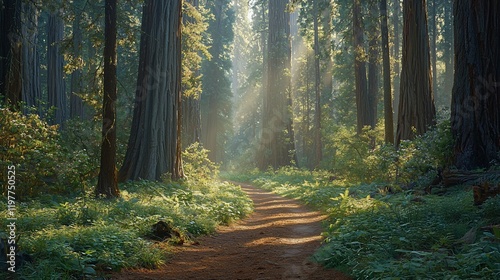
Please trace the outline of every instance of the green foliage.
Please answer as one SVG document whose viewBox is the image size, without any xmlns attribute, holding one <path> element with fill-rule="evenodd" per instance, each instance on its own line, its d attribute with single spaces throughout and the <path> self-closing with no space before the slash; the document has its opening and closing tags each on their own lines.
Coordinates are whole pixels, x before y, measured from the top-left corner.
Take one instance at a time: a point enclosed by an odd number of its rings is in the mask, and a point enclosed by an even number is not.
<svg viewBox="0 0 500 280">
<path fill-rule="evenodd" d="M 202 178 L 214 178 L 218 177 L 219 167 L 208 158 L 209 151 L 203 148 L 200 143 L 196 142 L 187 147 L 182 154 L 184 171 L 187 176 L 195 176 L 197 179 Z"/>
<path fill-rule="evenodd" d="M 26 200 L 31 197 L 41 194 L 55 193 L 60 194 L 75 192 L 83 192 L 92 180 L 97 176 L 100 152 L 100 127 L 95 123 L 91 121 L 71 120 L 66 123 L 66 129 L 60 133 L 56 126 L 50 126 L 35 114 L 25 115 L 2 108 L 0 112 L 0 125 L 3 129 L 0 133 L 0 145 L 3 149 L 0 160 L 0 166 L 3 170 L 7 170 L 7 166 L 12 164 L 16 166 L 16 191 L 17 199 Z M 7 175 L 2 172 L 2 176 Z"/>
<path fill-rule="evenodd" d="M 2 149 L 0 156 L 0 167 L 2 170 L 2 181 L 6 182 L 6 175 L 7 166 L 12 165 L 16 166 L 16 193 L 18 200 L 47 190 L 48 186 L 47 182 L 54 178 L 59 166 L 57 160 L 60 155 L 59 149 L 57 127 L 49 125 L 35 114 L 25 115 L 21 113 L 12 111 L 6 108 L 0 108 L 0 149 Z M 1 191 L 5 192 L 6 184 Z"/>
<path fill-rule="evenodd" d="M 423 197 L 416 195 L 411 191 L 394 193 L 388 192 L 378 184 L 348 186 L 340 184 L 339 180 L 332 180 L 331 174 L 324 171 L 313 172 L 289 168 L 283 168 L 277 171 L 263 173 L 253 172 L 243 175 L 225 175 L 236 180 L 245 180 L 279 194 L 299 199 L 305 203 L 324 211 L 329 215 L 329 225 L 324 234 L 326 243 L 315 255 L 316 260 L 328 266 L 343 270 L 358 279 L 497 279 L 500 274 L 500 246 L 499 239 L 492 233 L 481 230 L 482 225 L 498 224 L 499 197 L 491 198 L 479 209 L 473 205 L 471 191 L 457 190 L 451 192 L 446 196 L 428 195 Z"/>
<path fill-rule="evenodd" d="M 423 178 L 432 178 L 438 169 L 448 165 L 450 161 L 453 143 L 451 133 L 449 120 L 444 120 L 424 134 L 411 141 L 402 141 L 401 146 L 396 150 L 393 145 L 377 144 L 383 142 L 383 126 L 381 122 L 373 131 L 367 127 L 358 135 L 354 128 L 349 128 L 342 126 L 336 127 L 331 137 L 325 137 L 325 154 L 329 155 L 323 162 L 323 167 L 332 170 L 336 176 L 340 176 L 351 183 L 384 182 L 408 183 Z"/>
<path fill-rule="evenodd" d="M 152 232 L 152 225 L 161 220 L 168 222 L 180 232 L 185 241 L 196 236 L 213 232 L 218 224 L 226 224 L 247 214 L 252 211 L 251 201 L 238 186 L 205 178 L 196 181 L 189 179 L 185 182 L 152 182 L 146 181 L 130 182 L 121 186 L 121 198 L 114 200 L 105 200 L 95 199 L 91 190 L 79 197 L 71 198 L 55 195 L 40 196 L 36 200 L 18 204 L 17 223 L 17 234 L 21 237 L 19 241 L 19 249 L 33 256 L 34 262 L 23 267 L 18 273 L 22 279 L 78 279 L 104 276 L 107 271 L 135 267 L 155 268 L 166 260 L 165 250 L 168 246 L 166 242 L 154 242 L 148 238 Z M 4 210 L 1 214 L 0 228 L 6 228 L 8 214 Z M 6 210 L 6 202 L 1 202 L 0 207 Z"/>
</svg>

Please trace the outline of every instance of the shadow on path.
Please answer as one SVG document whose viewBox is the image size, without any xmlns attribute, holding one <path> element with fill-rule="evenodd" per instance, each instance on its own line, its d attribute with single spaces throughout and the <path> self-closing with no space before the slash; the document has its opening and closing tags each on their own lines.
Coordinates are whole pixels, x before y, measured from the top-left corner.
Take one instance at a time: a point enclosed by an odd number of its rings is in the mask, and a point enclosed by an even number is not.
<svg viewBox="0 0 500 280">
<path fill-rule="evenodd" d="M 215 235 L 199 238 L 199 245 L 177 247 L 174 256 L 167 264 L 156 270 L 140 270 L 124 271 L 111 279 L 201 279 L 205 280 L 214 279 L 309 279 L 352 279 L 337 271 L 326 269 L 311 261 L 310 257 L 320 245 L 322 239 L 320 235 L 322 229 L 321 223 L 326 217 L 317 212 L 311 211 L 294 200 L 281 197 L 249 185 L 240 184 L 244 190 L 254 202 L 255 211 L 248 217 L 229 226 L 220 227 Z"/>
</svg>

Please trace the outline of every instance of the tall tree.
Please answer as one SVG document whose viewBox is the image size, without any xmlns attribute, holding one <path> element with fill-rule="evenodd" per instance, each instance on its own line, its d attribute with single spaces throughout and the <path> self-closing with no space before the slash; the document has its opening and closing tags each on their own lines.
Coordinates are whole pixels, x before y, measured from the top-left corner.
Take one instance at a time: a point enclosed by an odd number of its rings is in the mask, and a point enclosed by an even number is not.
<svg viewBox="0 0 500 280">
<path fill-rule="evenodd" d="M 500 32 L 500 2 L 493 0 L 476 1 L 462 0 L 456 0 L 454 6 L 455 60 L 455 70 L 452 100 L 452 113 L 451 117 L 452 133 L 455 140 L 454 159 L 456 167 L 460 169 L 471 169 L 487 167 L 494 161 L 499 161 L 500 141 L 500 43 L 497 36 Z"/>
<path fill-rule="evenodd" d="M 384 114 L 385 136 L 385 143 L 394 143 L 393 113 L 392 101 L 391 80 L 390 58 L 389 54 L 388 31 L 387 8 L 387 0 L 380 0 L 381 27 L 382 43 L 383 69 L 384 98 Z"/>
<path fill-rule="evenodd" d="M 186 147 L 195 142 L 200 142 L 201 128 L 201 117 L 200 100 L 202 88 L 201 77 L 201 68 L 202 54 L 208 56 L 208 46 L 203 44 L 203 34 L 207 28 L 207 24 L 203 14 L 199 12 L 199 0 L 189 0 L 184 2 L 182 49 L 182 53 L 183 57 L 182 62 L 182 113 L 182 135 L 183 147 Z"/>
<path fill-rule="evenodd" d="M 292 128 L 291 95 L 291 77 L 290 73 L 291 65 L 290 17 L 290 15 L 287 11 L 288 0 L 275 0 L 269 1 L 268 10 L 269 19 L 268 32 L 269 32 L 267 46 L 267 91 L 264 98 L 263 109 L 262 132 L 260 141 L 259 158 L 259 168 L 264 169 L 270 166 L 274 168 L 288 165 L 296 161 L 294 150 L 294 137 Z"/>
<path fill-rule="evenodd" d="M 34 108 L 37 113 L 41 115 L 41 102 L 40 71 L 40 57 L 37 49 L 38 41 L 38 22 L 39 12 L 35 1 L 23 1 L 22 4 L 22 79 L 22 99 L 27 107 Z M 29 109 L 24 109 L 25 113 L 27 113 Z"/>
<path fill-rule="evenodd" d="M 314 167 L 318 167 L 322 159 L 322 152 L 321 129 L 321 89 L 320 56 L 319 28 L 318 23 L 320 15 L 319 11 L 318 2 L 320 0 L 313 0 L 314 20 L 313 18 L 314 40 L 314 62 L 315 84 L 315 104 L 314 127 Z"/>
<path fill-rule="evenodd" d="M 4 97 L 6 102 L 19 109 L 19 103 L 22 99 L 22 34 L 20 33 L 21 27 L 21 0 L 5 0 L 0 7 L 0 88 L 0 92 Z"/>
<path fill-rule="evenodd" d="M 435 109 L 432 91 L 432 79 L 430 65 L 429 42 L 427 27 L 426 4 L 426 0 L 405 0 L 403 8 L 404 27 L 403 32 L 403 40 L 402 65 L 398 122 L 396 141 L 398 147 L 402 140 L 412 139 L 417 135 L 423 134 L 435 121 Z"/>
<path fill-rule="evenodd" d="M 369 39 L 368 44 L 368 95 L 370 107 L 369 116 L 370 114 L 370 124 L 371 128 L 374 128 L 377 122 L 377 105 L 378 101 L 379 81 L 379 41 L 380 33 L 378 28 L 379 26 L 379 16 L 374 16 L 370 19 L 369 24 L 367 29 L 369 34 L 368 39 Z M 379 13 L 377 2 L 373 1 L 369 5 L 369 10 L 371 15 L 378 15 Z"/>
<path fill-rule="evenodd" d="M 117 183 L 116 160 L 116 121 L 117 79 L 116 75 L 117 63 L 117 42 L 116 38 L 117 34 L 117 0 L 105 0 L 105 29 L 104 64 L 104 86 L 103 109 L 103 118 L 102 135 L 101 152 L 100 171 L 98 177 L 98 182 L 96 190 L 96 196 L 104 195 L 108 198 L 120 196 Z"/>
<path fill-rule="evenodd" d="M 366 55 L 364 45 L 364 37 L 361 8 L 361 4 L 360 0 L 353 0 L 352 12 L 353 18 L 353 34 L 354 56 L 355 82 L 357 117 L 357 132 L 361 133 L 364 126 L 371 126 L 374 122 L 374 117 L 372 114 L 372 106 L 371 99 L 368 94 L 366 70 Z"/>
<path fill-rule="evenodd" d="M 62 17 L 60 7 L 49 13 L 47 28 L 48 39 L 47 37 L 47 79 L 48 101 L 48 106 L 55 109 L 53 118 L 50 123 L 57 124 L 61 127 L 66 119 L 66 108 L 67 104 L 64 77 L 64 60 L 61 48 L 64 32 L 64 22 Z"/>
<path fill-rule="evenodd" d="M 27 113 L 33 106 L 38 114 L 41 112 L 40 103 L 41 95 L 39 65 L 39 56 L 37 48 L 38 40 L 38 19 L 39 11 L 36 6 L 36 3 L 31 1 L 4 1 L 2 7 L 0 7 L 0 35 L 1 39 L 0 48 L 0 94 L 4 96 L 9 103 L 18 109 L 21 100 L 29 109 L 25 107 L 23 112 Z"/>
<path fill-rule="evenodd" d="M 444 103 L 447 107 L 450 103 L 450 95 L 452 91 L 453 85 L 454 73 L 453 62 L 454 58 L 453 37 L 453 10 L 452 12 L 453 5 L 452 0 L 443 1 L 444 10 L 443 21 L 444 19 L 444 24 L 442 28 L 442 58 L 445 64 L 443 86 L 443 98 L 440 98 Z"/>
<path fill-rule="evenodd" d="M 159 180 L 162 174 L 170 173 L 174 180 L 183 176 L 180 152 L 180 131 L 179 126 L 181 94 L 181 16 L 182 0 L 167 1 L 159 0 L 146 0 L 143 7 L 139 65 L 134 112 L 130 136 L 124 162 L 119 173 L 119 180 L 135 180 L 140 179 Z"/>
<path fill-rule="evenodd" d="M 393 50 L 394 69 L 393 86 L 394 92 L 393 96 L 394 96 L 393 106 L 395 113 L 396 119 L 399 114 L 398 110 L 399 110 L 398 106 L 400 97 L 400 52 L 400 17 L 401 10 L 400 1 L 402 0 L 393 0 L 393 13 L 392 17 L 393 33 L 393 45 L 392 52 Z"/>
<path fill-rule="evenodd" d="M 83 60 L 82 56 L 83 40 L 81 24 L 83 8 L 83 0 L 75 0 L 73 3 L 74 17 L 72 29 L 73 30 L 72 45 L 72 52 L 73 58 L 77 63 L 77 67 L 71 74 L 70 97 L 70 118 L 80 117 L 81 118 L 86 118 L 84 102 L 80 96 L 83 90 L 82 64 L 77 62 Z"/>
<path fill-rule="evenodd" d="M 215 162 L 222 162 L 225 156 L 225 145 L 232 127 L 231 120 L 232 109 L 231 98 L 232 97 L 230 76 L 231 68 L 231 47 L 234 37 L 233 29 L 234 17 L 234 12 L 232 8 L 232 4 L 230 0 L 209 1 L 207 4 L 213 15 L 213 19 L 209 21 L 208 31 L 212 38 L 212 44 L 209 52 L 212 60 L 205 60 L 202 65 L 203 71 L 203 90 L 201 99 L 202 121 L 202 142 L 205 148 L 210 149 L 209 158 Z"/>
<path fill-rule="evenodd" d="M 438 98 L 438 90 L 437 67 L 437 46 L 436 44 L 438 35 L 437 32 L 437 5 L 436 0 L 429 1 L 430 10 L 428 18 L 429 18 L 430 47 L 431 57 L 432 72 L 433 84 L 433 91 L 435 100 L 439 99 Z"/>
</svg>

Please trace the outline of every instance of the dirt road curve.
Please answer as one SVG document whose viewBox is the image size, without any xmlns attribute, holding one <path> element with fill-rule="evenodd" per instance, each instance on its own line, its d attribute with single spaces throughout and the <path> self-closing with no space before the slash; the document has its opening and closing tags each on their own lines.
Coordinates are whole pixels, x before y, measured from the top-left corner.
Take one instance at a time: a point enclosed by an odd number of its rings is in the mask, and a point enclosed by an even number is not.
<svg viewBox="0 0 500 280">
<path fill-rule="evenodd" d="M 294 200 L 284 198 L 248 185 L 241 185 L 254 202 L 255 212 L 249 217 L 227 227 L 221 227 L 216 235 L 199 238 L 199 245 L 194 245 L 178 247 L 174 256 L 166 265 L 156 270 L 142 270 L 124 271 L 114 276 L 113 279 L 198 279 L 202 280 L 219 279 L 249 279 L 253 280 L 297 279 L 352 279 L 336 271 L 325 269 L 310 261 L 310 257 L 321 242 L 321 222 L 325 217 L 319 213 L 311 211 Z"/>
</svg>

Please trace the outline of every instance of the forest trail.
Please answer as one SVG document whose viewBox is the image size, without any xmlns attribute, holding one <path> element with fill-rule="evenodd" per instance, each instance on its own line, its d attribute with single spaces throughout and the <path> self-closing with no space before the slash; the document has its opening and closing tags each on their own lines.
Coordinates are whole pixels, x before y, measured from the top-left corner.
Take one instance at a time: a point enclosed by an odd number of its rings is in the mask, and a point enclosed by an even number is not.
<svg viewBox="0 0 500 280">
<path fill-rule="evenodd" d="M 198 238 L 199 244 L 176 247 L 174 256 L 163 266 L 156 270 L 127 270 L 114 275 L 112 279 L 199 279 L 203 280 L 216 279 L 249 279 L 253 280 L 262 279 L 352 279 L 337 271 L 323 268 L 310 260 L 311 256 L 320 245 L 322 239 L 320 235 L 322 229 L 321 223 L 326 217 L 320 213 L 308 209 L 295 200 L 284 198 L 246 184 L 240 184 L 244 190 L 254 202 L 255 210 L 250 216 L 231 225 L 220 227 L 215 235 Z"/>
</svg>

